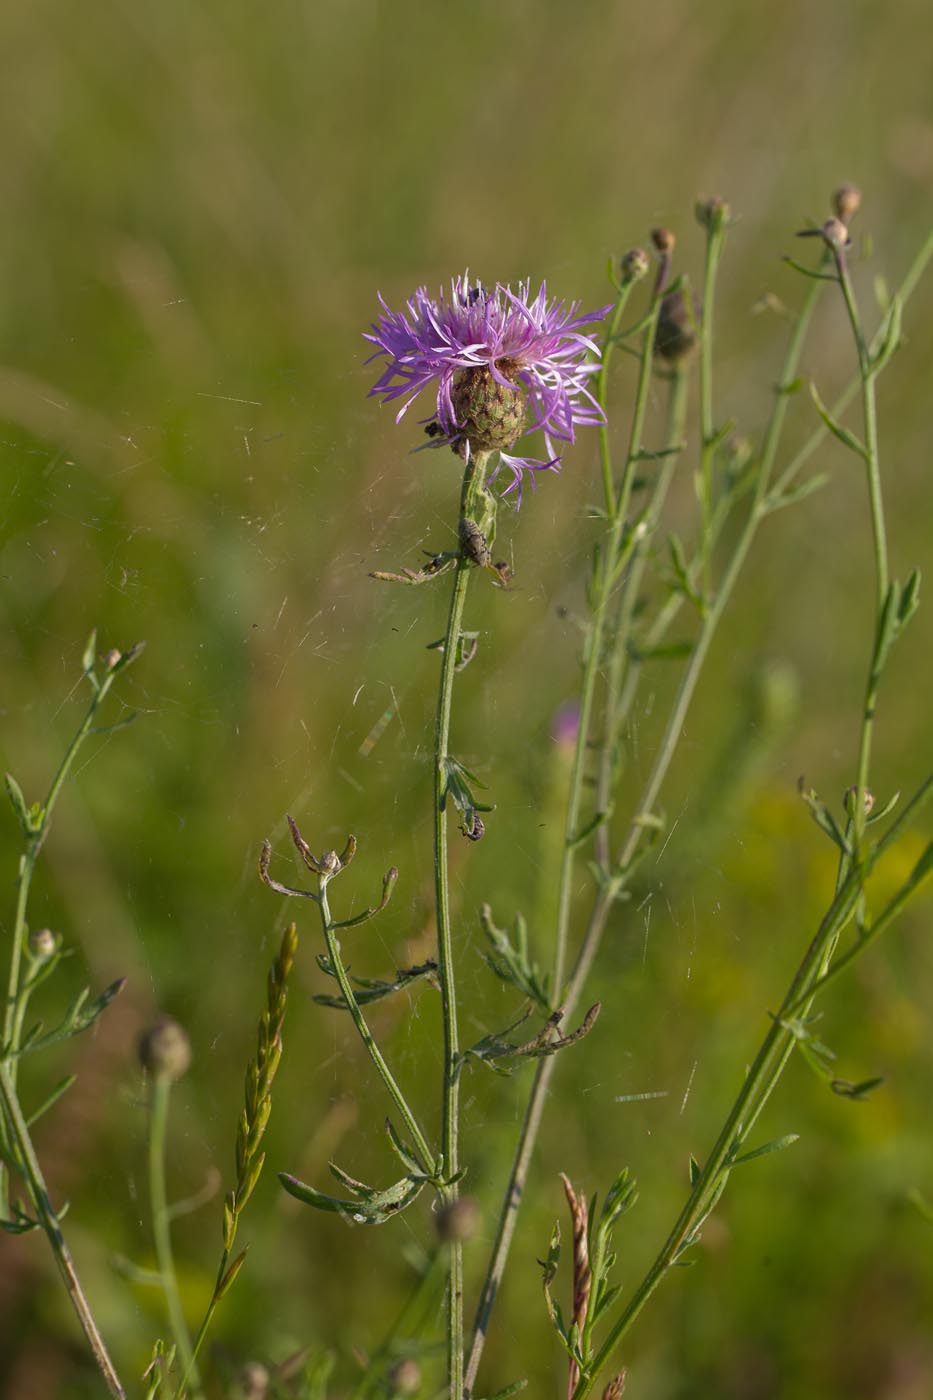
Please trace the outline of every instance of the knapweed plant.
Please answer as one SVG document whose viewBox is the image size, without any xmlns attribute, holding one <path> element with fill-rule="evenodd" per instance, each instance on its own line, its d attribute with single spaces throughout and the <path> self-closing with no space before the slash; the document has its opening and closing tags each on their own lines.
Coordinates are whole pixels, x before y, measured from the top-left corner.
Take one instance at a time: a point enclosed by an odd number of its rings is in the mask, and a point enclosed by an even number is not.
<svg viewBox="0 0 933 1400">
<path fill-rule="evenodd" d="M 730 229 L 729 206 L 711 198 L 695 211 L 705 234 L 705 263 L 697 293 L 675 265 L 675 234 L 663 229 L 610 265 L 611 301 L 587 313 L 540 290 L 458 276 L 435 297 L 421 287 L 399 312 L 385 304 L 366 336 L 380 371 L 369 393 L 397 409 L 402 432 L 440 456 L 411 468 L 451 473 L 451 544 L 372 578 L 391 585 L 448 590 L 447 624 L 440 640 L 433 752 L 423 800 L 432 812 L 436 954 L 410 968 L 353 972 L 368 957 L 357 930 L 383 912 L 401 875 L 393 866 L 363 912 L 346 913 L 358 838 L 349 834 L 341 851 L 319 849 L 312 817 L 288 823 L 303 878 L 280 875 L 271 845 L 262 846 L 259 875 L 276 896 L 313 903 L 315 918 L 288 925 L 271 971 L 236 1135 L 231 1183 L 223 1204 L 216 1282 L 197 1319 L 186 1316 L 176 1281 L 163 1157 L 169 1088 L 190 1061 L 185 1032 L 168 1020 L 149 1029 L 140 1046 L 149 1089 L 152 1232 L 168 1331 L 156 1341 L 142 1387 L 121 1384 L 80 1284 L 30 1136 L 30 1126 L 69 1086 L 59 1085 L 42 1105 L 20 1104 L 16 1076 L 21 1057 L 88 1028 L 120 987 L 80 999 L 52 1032 L 30 1023 L 31 1001 L 63 952 L 60 938 L 28 926 L 29 890 L 57 796 L 109 687 L 136 652 L 84 657 L 92 704 L 44 803 L 29 805 L 12 777 L 7 784 L 23 837 L 0 1068 L 0 1206 L 6 1231 L 44 1230 L 110 1394 L 294 1396 L 507 1396 L 523 1386 L 521 1375 L 487 1375 L 481 1367 L 553 1077 L 585 1036 L 601 1034 L 600 1009 L 586 988 L 614 910 L 614 936 L 635 937 L 634 893 L 648 854 L 670 834 L 663 799 L 696 688 L 760 530 L 803 504 L 827 479 L 812 467 L 830 436 L 842 443 L 861 471 L 872 545 L 873 605 L 864 627 L 864 690 L 849 701 L 855 732 L 848 789 L 838 803 L 800 787 L 836 867 L 831 896 L 816 926 L 802 930 L 799 965 L 787 988 L 777 990 L 756 1051 L 748 1037 L 735 1047 L 735 1097 L 689 1164 L 683 1204 L 641 1280 L 623 1277 L 615 1262 L 620 1236 L 638 1229 L 637 1192 L 619 1150 L 618 1174 L 608 1183 L 563 1181 L 568 1219 L 539 1244 L 544 1297 L 539 1319 L 523 1317 L 522 1328 L 553 1328 L 566 1358 L 550 1392 L 582 1400 L 598 1385 L 605 1400 L 622 1395 L 632 1326 L 656 1289 L 690 1254 L 727 1186 L 740 1190 L 744 1166 L 795 1141 L 780 1125 L 758 1127 L 769 1098 L 795 1048 L 838 1095 L 861 1099 L 876 1086 L 836 1078 L 831 1050 L 818 1039 L 814 1006 L 894 921 L 933 868 L 930 843 L 879 908 L 872 907 L 865 883 L 890 858 L 933 790 L 933 777 L 920 775 L 906 797 L 891 794 L 871 763 L 886 665 L 919 604 L 919 573 L 889 563 L 875 389 L 902 345 L 902 316 L 933 251 L 931 238 L 869 325 L 849 275 L 858 191 L 843 186 L 825 223 L 801 231 L 798 306 L 791 313 L 766 424 L 723 422 L 716 395 L 714 325 L 718 276 Z M 201 1344 L 247 1256 L 236 1247 L 240 1222 L 264 1164 L 262 1145 L 282 1046 L 287 982 L 295 958 L 314 948 L 324 983 L 318 1006 L 349 1017 L 385 1091 L 385 1131 L 400 1165 L 397 1180 L 372 1185 L 333 1163 L 336 1194 L 279 1169 L 283 1190 L 333 1219 L 327 1229 L 392 1225 L 404 1211 L 427 1212 L 433 1240 L 410 1298 L 399 1299 L 395 1325 L 358 1358 L 324 1356 L 309 1336 L 310 1359 L 244 1371 L 233 1391 L 207 1365 Z M 496 555 L 496 518 L 563 467 L 580 474 L 580 500 L 591 487 L 584 464 L 598 450 L 599 469 L 589 513 L 593 541 L 585 575 L 579 692 L 572 710 L 564 821 L 550 927 L 455 903 L 448 871 L 451 838 L 479 844 L 495 814 L 495 774 L 473 772 L 458 754 L 456 698 L 465 705 L 485 645 L 467 616 L 471 588 L 494 588 L 508 608 L 514 568 Z M 488 1256 L 478 1244 L 464 1078 L 484 1068 L 527 1075 L 527 1098 Z M 443 1048 L 430 1106 L 419 1074 L 417 1098 L 370 1027 L 369 1006 L 399 994 L 440 997 Z M 835 296 L 848 324 L 852 382 L 831 405 L 800 370 L 817 303 Z M 481 933 L 488 969 L 515 996 L 511 1020 L 470 1044 L 462 1002 L 468 926 Z M 642 777 L 626 761 L 630 717 L 655 663 L 679 669 L 661 738 Z M 637 360 L 634 398 L 620 435 L 611 431 L 606 407 L 619 355 Z M 693 520 L 673 532 L 667 496 L 682 475 L 693 475 Z M 790 453 L 783 431 L 791 414 L 808 432 Z M 665 400 L 664 432 L 649 430 L 649 403 Z"/>
</svg>

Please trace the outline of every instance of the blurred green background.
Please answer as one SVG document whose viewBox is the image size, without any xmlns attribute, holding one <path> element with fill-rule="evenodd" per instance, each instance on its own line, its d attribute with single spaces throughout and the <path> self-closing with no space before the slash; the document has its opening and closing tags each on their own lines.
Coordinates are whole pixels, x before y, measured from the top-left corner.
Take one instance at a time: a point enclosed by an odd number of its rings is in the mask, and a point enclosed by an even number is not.
<svg viewBox="0 0 933 1400">
<path fill-rule="evenodd" d="M 755 309 L 768 291 L 793 304 L 802 288 L 780 260 L 844 178 L 864 187 L 857 280 L 871 316 L 873 277 L 898 278 L 928 229 L 933 168 L 933 21 L 927 0 L 622 4 L 475 0 L 471 5 L 341 4 L 16 0 L 0 9 L 3 216 L 0 220 L 0 363 L 2 751 L 30 799 L 42 794 L 81 711 L 79 655 L 94 624 L 105 647 L 149 642 L 111 708 L 139 711 L 131 728 L 97 741 L 64 798 L 36 886 L 31 923 L 59 928 L 78 952 L 39 1007 L 48 1022 L 83 982 L 130 981 L 95 1033 L 29 1069 L 26 1098 L 72 1067 L 81 1077 L 36 1135 L 103 1329 L 133 1390 L 163 1321 L 157 1296 L 116 1276 L 111 1256 L 153 1262 L 145 1199 L 145 1117 L 134 1038 L 162 1010 L 189 1029 L 195 1064 L 175 1097 L 170 1167 L 172 1195 L 216 1194 L 175 1226 L 183 1295 L 194 1320 L 208 1297 L 220 1244 L 218 1171 L 229 1182 L 242 1078 L 284 909 L 254 876 L 260 841 L 270 835 L 289 879 L 284 812 L 294 813 L 315 850 L 357 833 L 362 851 L 337 897 L 359 909 L 392 863 L 402 871 L 393 907 L 353 945 L 354 970 L 378 977 L 432 951 L 428 751 L 445 588 L 390 589 L 367 578 L 451 541 L 458 479 L 448 454 L 408 455 L 419 433 L 368 398 L 363 340 L 380 289 L 392 304 L 467 267 L 485 280 L 547 277 L 552 292 L 595 306 L 606 300 L 605 264 L 663 222 L 679 231 L 678 264 L 698 274 L 702 243 L 691 213 L 697 194 L 723 194 L 735 209 L 719 313 L 718 416 L 759 428 L 781 356 L 782 320 Z M 650 905 L 616 911 L 595 986 L 606 1006 L 596 1032 L 562 1062 L 487 1355 L 482 1395 L 527 1374 L 534 1396 L 562 1394 L 566 1365 L 546 1327 L 536 1260 L 563 1205 L 558 1170 L 592 1191 L 629 1164 L 643 1193 L 620 1238 L 620 1280 L 633 1286 L 685 1194 L 687 1153 L 706 1151 L 832 883 L 832 854 L 794 794 L 800 772 L 833 801 L 851 779 L 873 591 L 863 481 L 841 448 L 824 449 L 831 486 L 767 525 L 714 651 L 664 800 L 674 833 L 639 894 Z M 762 1124 L 762 1136 L 801 1132 L 798 1145 L 743 1172 L 707 1229 L 697 1267 L 668 1281 L 632 1334 L 624 1356 L 637 1400 L 918 1399 L 933 1394 L 933 1229 L 906 1201 L 912 1186 L 933 1196 L 930 904 L 921 902 L 826 1000 L 824 1030 L 847 1078 L 886 1077 L 865 1104 L 838 1098 L 794 1061 Z M 563 773 L 549 730 L 555 709 L 573 697 L 597 468 L 592 434 L 501 529 L 518 574 L 513 592 L 475 587 L 468 615 L 483 644 L 457 695 L 454 750 L 487 777 L 498 808 L 484 843 L 453 848 L 466 1037 L 502 1027 L 516 1005 L 483 968 L 475 910 L 487 898 L 503 921 L 522 907 L 546 950 Z M 284 1197 L 269 1169 L 243 1222 L 251 1258 L 219 1318 L 217 1376 L 306 1347 L 337 1350 L 336 1396 L 353 1380 L 353 1352 L 376 1344 L 411 1280 L 410 1249 L 431 1241 L 428 1206 L 363 1236 Z M 302 907 L 302 943 L 269 1139 L 269 1164 L 326 1187 L 329 1156 L 362 1178 L 390 1179 L 381 1094 L 343 1016 L 315 1007 L 317 932 Z M 0 1395 L 27 1400 L 100 1394 L 43 1241 L 0 1239 Z M 908 343 L 880 388 L 894 573 L 930 564 L 929 391 L 933 354 L 929 278 L 907 312 Z M 883 698 L 875 775 L 884 794 L 917 780 L 929 764 L 931 609 L 923 609 L 892 665 Z M 486 1215 L 466 1262 L 472 1298 L 529 1079 L 527 1068 L 504 1081 L 475 1070 L 464 1084 L 469 1182 Z M 373 1017 L 402 1078 L 429 1116 L 438 1097 L 438 999 L 427 989 Z M 632 719 L 627 793 L 649 764 L 674 672 L 657 666 Z M 825 306 L 805 360 L 828 394 L 852 372 L 852 349 L 837 307 Z M 11 814 L 3 819 L 3 930 L 10 932 L 17 843 Z M 632 385 L 628 362 L 615 380 L 620 442 Z M 787 703 L 772 724 L 759 703 L 776 678 Z M 792 441 L 814 423 L 804 395 L 793 407 Z M 673 513 L 684 519 L 692 497 L 688 462 Z"/>
</svg>

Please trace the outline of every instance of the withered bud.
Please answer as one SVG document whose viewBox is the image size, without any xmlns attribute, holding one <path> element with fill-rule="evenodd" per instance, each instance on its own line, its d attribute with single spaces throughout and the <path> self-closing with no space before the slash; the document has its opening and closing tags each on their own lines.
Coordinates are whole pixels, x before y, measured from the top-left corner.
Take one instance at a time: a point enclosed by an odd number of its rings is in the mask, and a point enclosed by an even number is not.
<svg viewBox="0 0 933 1400">
<path fill-rule="evenodd" d="M 171 1018 L 165 1016 L 141 1034 L 138 1044 L 139 1059 L 144 1069 L 154 1077 L 175 1081 L 181 1078 L 190 1066 L 192 1055 L 190 1042 L 186 1033 L 179 1023 Z"/>
<path fill-rule="evenodd" d="M 105 669 L 109 671 L 113 670 L 122 658 L 122 654 L 119 650 L 114 648 L 105 653 L 101 659 Z"/>
<path fill-rule="evenodd" d="M 858 786 L 852 785 L 846 791 L 844 797 L 844 806 L 847 813 L 850 817 L 854 816 L 858 793 Z M 862 791 L 863 809 L 866 816 L 870 814 L 875 802 L 874 794 L 866 788 Z"/>
<path fill-rule="evenodd" d="M 831 202 L 836 217 L 847 226 L 860 208 L 862 198 L 860 189 L 852 183 L 844 183 L 833 194 Z"/>
<path fill-rule="evenodd" d="M 651 230 L 650 236 L 653 244 L 659 254 L 672 254 L 676 243 L 676 235 L 670 230 L 662 227 L 658 227 Z"/>
<path fill-rule="evenodd" d="M 420 1366 L 414 1358 L 406 1357 L 398 1361 L 390 1370 L 387 1378 L 393 1394 L 403 1396 L 414 1396 L 421 1388 L 422 1379 Z"/>
<path fill-rule="evenodd" d="M 270 1393 L 271 1379 L 268 1369 L 260 1362 L 253 1361 L 245 1364 L 241 1369 L 238 1376 L 238 1394 L 242 1400 L 266 1400 Z"/>
<path fill-rule="evenodd" d="M 602 1400 L 619 1400 L 619 1398 L 624 1392 L 626 1380 L 626 1372 L 623 1371 L 613 1378 L 607 1385 L 604 1390 Z"/>
<path fill-rule="evenodd" d="M 48 927 L 30 931 L 28 942 L 29 949 L 33 958 L 40 961 L 47 961 L 56 951 L 59 941 L 56 935 Z"/>
<path fill-rule="evenodd" d="M 700 225 L 708 231 L 717 233 L 722 231 L 729 223 L 731 212 L 730 207 L 726 201 L 718 197 L 714 197 L 704 200 L 699 200 L 695 206 L 695 215 Z"/>
<path fill-rule="evenodd" d="M 463 1243 L 473 1237 L 479 1227 L 481 1219 L 480 1209 L 477 1200 L 470 1196 L 462 1196 L 442 1207 L 436 1214 L 436 1230 L 441 1241 L 445 1243 Z"/>
<path fill-rule="evenodd" d="M 845 250 L 849 243 L 849 234 L 845 223 L 839 218 L 834 217 L 827 220 L 822 226 L 821 233 L 827 245 L 837 253 Z"/>
<path fill-rule="evenodd" d="M 635 248 L 628 251 L 622 258 L 620 264 L 620 271 L 622 283 L 627 285 L 639 281 L 647 275 L 650 265 L 647 253 L 642 248 Z"/>
<path fill-rule="evenodd" d="M 675 291 L 662 299 L 655 336 L 654 350 L 656 355 L 671 364 L 676 364 L 688 356 L 696 345 L 696 333 L 692 315 L 684 294 L 680 291 Z"/>
</svg>

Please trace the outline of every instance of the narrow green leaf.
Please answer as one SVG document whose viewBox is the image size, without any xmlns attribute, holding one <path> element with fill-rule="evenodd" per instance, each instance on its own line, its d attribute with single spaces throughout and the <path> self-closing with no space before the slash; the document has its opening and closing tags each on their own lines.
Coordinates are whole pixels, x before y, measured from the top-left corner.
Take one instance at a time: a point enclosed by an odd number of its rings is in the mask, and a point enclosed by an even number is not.
<svg viewBox="0 0 933 1400">
<path fill-rule="evenodd" d="M 867 816 L 866 825 L 872 825 L 882 820 L 890 814 L 896 806 L 900 798 L 900 792 L 898 791 L 882 805 L 874 807 L 871 813 Z"/>
<path fill-rule="evenodd" d="M 814 790 L 805 788 L 801 785 L 799 789 L 800 795 L 808 807 L 816 823 L 830 838 L 839 849 L 847 856 L 851 855 L 850 845 L 843 831 L 832 813 Z"/>
<path fill-rule="evenodd" d="M 738 1165 L 746 1163 L 758 1158 L 784 1149 L 799 1140 L 800 1134 L 791 1133 L 770 1141 L 759 1147 L 734 1158 L 733 1165 Z"/>
<path fill-rule="evenodd" d="M 68 1090 L 76 1081 L 77 1075 L 71 1074 L 66 1076 L 58 1083 L 41 1103 L 30 1115 L 26 1120 L 29 1127 L 36 1123 Z"/>
<path fill-rule="evenodd" d="M 94 1000 L 88 1003 L 89 987 L 82 990 L 73 1001 L 64 1019 L 57 1027 L 43 1035 L 34 1034 L 36 1027 L 23 1041 L 17 1054 L 21 1056 L 82 1033 L 92 1026 L 124 987 L 127 979 L 121 978 L 112 984 Z"/>
<path fill-rule="evenodd" d="M 812 476 L 797 486 L 767 497 L 764 508 L 770 512 L 785 508 L 796 504 L 823 488 L 830 480 L 829 474 L 819 473 Z"/>
<path fill-rule="evenodd" d="M 390 1119 L 385 1118 L 385 1127 L 392 1147 L 409 1173 L 417 1174 L 421 1169 L 419 1162 L 405 1142 L 401 1139 Z"/>
<path fill-rule="evenodd" d="M 290 1174 L 282 1172 L 277 1175 L 284 1189 L 297 1199 L 319 1210 L 340 1215 L 354 1223 L 369 1225 L 378 1225 L 399 1214 L 417 1198 L 423 1188 L 426 1178 L 417 1180 L 407 1177 L 385 1191 L 376 1193 L 368 1200 L 349 1200 L 335 1198 L 318 1191 Z"/>
<path fill-rule="evenodd" d="M 84 674 L 89 676 L 93 675 L 96 656 L 97 638 L 97 629 L 95 628 L 91 633 L 84 649 L 81 662 Z"/>
<path fill-rule="evenodd" d="M 248 1245 L 234 1260 L 226 1271 L 216 1288 L 214 1296 L 217 1301 L 223 1298 L 233 1284 L 245 1262 L 248 1250 Z"/>
<path fill-rule="evenodd" d="M 916 611 L 919 605 L 919 596 L 921 577 L 919 569 L 914 569 L 909 576 L 901 592 L 897 610 L 897 620 L 899 629 L 905 627 Z"/>
<path fill-rule="evenodd" d="M 871 361 L 871 375 L 878 375 L 886 366 L 901 345 L 903 303 L 900 297 L 895 294 L 890 303 L 880 331 L 880 344 Z"/>
<path fill-rule="evenodd" d="M 585 843 L 599 828 L 607 823 L 611 816 L 611 809 L 609 810 L 596 812 L 590 820 L 580 829 L 578 833 L 569 837 L 566 844 L 571 848 L 577 848 Z"/>
<path fill-rule="evenodd" d="M 810 389 L 811 397 L 819 415 L 827 429 L 841 442 L 864 460 L 868 461 L 868 453 L 866 448 L 859 438 L 835 419 L 822 400 L 814 383 L 810 382 Z"/>
<path fill-rule="evenodd" d="M 701 1175 L 702 1170 L 700 1165 L 696 1158 L 691 1154 L 688 1161 L 689 1177 L 691 1187 L 695 1186 Z"/>
<path fill-rule="evenodd" d="M 510 1398 L 526 1388 L 528 1383 L 527 1379 L 522 1379 L 495 1392 L 487 1400 L 510 1400 Z"/>
<path fill-rule="evenodd" d="M 24 836 L 29 837 L 35 834 L 36 829 L 34 825 L 22 791 L 18 783 L 11 773 L 5 773 L 5 780 L 6 791 L 14 811 L 19 821 Z"/>
<path fill-rule="evenodd" d="M 833 1092 L 854 1101 L 863 1101 L 874 1090 L 879 1087 L 885 1082 L 883 1076 L 877 1076 L 861 1082 L 855 1083 L 842 1079 L 834 1079 L 830 1081 L 830 1087 Z"/>
<path fill-rule="evenodd" d="M 407 989 L 420 980 L 432 977 L 437 971 L 437 962 L 430 961 L 410 968 L 397 970 L 394 981 L 374 980 L 354 977 L 354 999 L 359 1006 L 372 1004 L 394 993 Z M 347 1010 L 346 1003 L 342 995 L 316 994 L 312 999 L 315 1004 L 338 1010 Z M 318 960 L 323 969 L 330 977 L 335 975 L 328 961 L 326 967 L 321 963 L 321 954 Z"/>
<path fill-rule="evenodd" d="M 784 263 L 799 273 L 814 280 L 838 281 L 836 274 L 821 272 L 807 267 L 786 254 L 783 258 Z"/>
</svg>

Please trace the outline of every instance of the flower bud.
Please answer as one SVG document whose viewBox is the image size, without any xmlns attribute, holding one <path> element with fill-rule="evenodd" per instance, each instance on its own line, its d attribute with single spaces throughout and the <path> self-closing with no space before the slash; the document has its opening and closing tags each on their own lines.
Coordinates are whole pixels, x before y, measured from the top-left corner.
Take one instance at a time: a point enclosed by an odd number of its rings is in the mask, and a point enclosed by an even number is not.
<svg viewBox="0 0 933 1400">
<path fill-rule="evenodd" d="M 445 1243 L 462 1243 L 473 1237 L 479 1227 L 481 1216 L 478 1202 L 472 1196 L 462 1196 L 442 1207 L 438 1212 L 436 1218 L 436 1228 L 440 1240 Z"/>
<path fill-rule="evenodd" d="M 702 201 L 698 201 L 695 207 L 695 213 L 697 220 L 701 226 L 711 233 L 719 233 L 729 224 L 731 211 L 729 205 L 722 198 L 715 197 Z"/>
<path fill-rule="evenodd" d="M 846 791 L 844 797 L 844 806 L 847 813 L 851 818 L 855 815 L 855 809 L 858 793 L 858 786 L 852 785 Z M 863 799 L 863 809 L 866 816 L 870 814 L 873 808 L 875 800 L 874 795 L 869 789 L 865 788 L 862 795 Z"/>
<path fill-rule="evenodd" d="M 387 1378 L 393 1394 L 401 1396 L 413 1396 L 420 1390 L 422 1381 L 421 1370 L 416 1360 L 412 1357 L 406 1357 L 398 1361 L 390 1370 Z"/>
<path fill-rule="evenodd" d="M 825 241 L 834 252 L 839 253 L 844 251 L 850 241 L 847 227 L 841 219 L 833 217 L 827 220 L 822 226 L 821 232 Z"/>
<path fill-rule="evenodd" d="M 122 658 L 122 654 L 119 650 L 114 648 L 105 653 L 101 659 L 106 670 L 109 671 L 113 670 Z"/>
<path fill-rule="evenodd" d="M 455 420 L 462 434 L 473 450 L 485 451 L 500 450 L 507 451 L 514 446 L 525 429 L 527 414 L 526 395 L 520 387 L 510 387 L 498 381 L 487 366 L 478 366 L 460 372 L 454 381 L 451 396 Z M 497 364 L 498 372 L 508 380 L 510 365 L 504 359 Z"/>
<path fill-rule="evenodd" d="M 339 873 L 341 869 L 341 862 L 335 850 L 328 850 L 323 853 L 320 859 L 320 873 L 324 876 L 329 878 Z"/>
<path fill-rule="evenodd" d="M 861 190 L 852 183 L 845 183 L 834 192 L 831 203 L 836 217 L 844 224 L 848 225 L 860 208 L 861 200 Z"/>
<path fill-rule="evenodd" d="M 626 1378 L 626 1372 L 623 1371 L 614 1377 L 606 1386 L 604 1390 L 602 1400 L 619 1400 L 623 1393 L 625 1388 Z"/>
<path fill-rule="evenodd" d="M 688 356 L 695 346 L 696 334 L 690 309 L 682 291 L 676 291 L 664 297 L 661 304 L 655 336 L 654 351 L 661 359 L 675 365 Z"/>
<path fill-rule="evenodd" d="M 620 273 L 623 284 L 627 285 L 639 281 L 647 275 L 649 268 L 649 259 L 647 253 L 642 248 L 635 248 L 628 251 L 622 258 L 620 264 Z"/>
<path fill-rule="evenodd" d="M 30 953 L 36 961 L 46 962 L 54 954 L 58 947 L 59 939 L 48 927 L 30 931 L 28 943 Z"/>
<path fill-rule="evenodd" d="M 179 1023 L 171 1018 L 164 1017 L 141 1034 L 138 1044 L 139 1059 L 144 1069 L 154 1077 L 174 1081 L 180 1079 L 188 1069 L 191 1062 L 191 1045 L 186 1033 Z"/>
<path fill-rule="evenodd" d="M 650 237 L 657 252 L 663 255 L 673 253 L 676 241 L 676 237 L 672 230 L 660 227 L 651 230 Z"/>
</svg>

